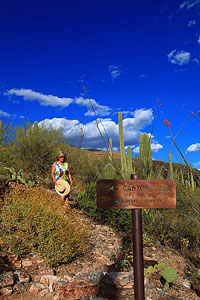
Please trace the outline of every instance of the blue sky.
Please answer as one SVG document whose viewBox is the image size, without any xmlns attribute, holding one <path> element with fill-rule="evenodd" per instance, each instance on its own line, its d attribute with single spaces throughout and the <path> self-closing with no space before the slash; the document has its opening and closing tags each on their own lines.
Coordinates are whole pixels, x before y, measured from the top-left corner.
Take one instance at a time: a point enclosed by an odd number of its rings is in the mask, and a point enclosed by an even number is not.
<svg viewBox="0 0 200 300">
<path fill-rule="evenodd" d="M 17 123 L 24 122 L 27 118 L 32 122 L 37 121 L 46 126 L 53 126 L 61 129 L 70 143 L 78 146 L 82 129 L 85 130 L 82 147 L 104 149 L 104 144 L 97 129 L 93 112 L 83 88 L 84 85 L 94 106 L 102 132 L 106 129 L 108 136 L 113 138 L 114 151 L 119 149 L 117 112 L 123 111 L 125 145 L 133 148 L 133 157 L 138 155 L 139 136 L 143 132 L 151 133 L 153 120 L 157 105 L 157 98 L 161 104 L 155 120 L 152 141 L 152 153 L 153 159 L 165 161 L 171 148 L 169 132 L 164 120 L 169 120 L 173 137 L 178 132 L 183 122 L 187 120 L 176 141 L 187 161 L 192 163 L 193 167 L 200 168 L 200 153 L 199 122 L 191 115 L 190 110 L 198 115 L 200 99 L 200 0 L 160 1 L 92 0 L 78 1 L 56 0 L 28 1 L 0 0 L 0 118 L 5 122 L 12 120 Z M 172 152 L 174 162 L 183 162 L 174 146 Z"/>
</svg>

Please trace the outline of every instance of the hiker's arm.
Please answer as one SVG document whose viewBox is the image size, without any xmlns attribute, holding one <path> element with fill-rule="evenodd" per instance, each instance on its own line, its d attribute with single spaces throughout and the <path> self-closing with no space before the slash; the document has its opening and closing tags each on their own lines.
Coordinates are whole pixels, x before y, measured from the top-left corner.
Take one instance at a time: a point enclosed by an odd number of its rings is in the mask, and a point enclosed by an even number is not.
<svg viewBox="0 0 200 300">
<path fill-rule="evenodd" d="M 54 162 L 52 166 L 51 175 L 52 178 L 54 183 L 57 184 L 57 182 L 55 178 L 55 173 L 56 163 Z"/>
</svg>

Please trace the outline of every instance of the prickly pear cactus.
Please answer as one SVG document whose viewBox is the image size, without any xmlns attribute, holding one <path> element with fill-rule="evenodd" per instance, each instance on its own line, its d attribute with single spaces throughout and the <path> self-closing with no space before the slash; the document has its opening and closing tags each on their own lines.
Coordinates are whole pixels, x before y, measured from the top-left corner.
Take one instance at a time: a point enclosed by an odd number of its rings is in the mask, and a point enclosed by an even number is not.
<svg viewBox="0 0 200 300">
<path fill-rule="evenodd" d="M 146 268 L 145 276 L 148 278 L 152 276 L 152 274 L 157 270 L 152 266 L 148 266 L 147 270 Z"/>
<path fill-rule="evenodd" d="M 166 266 L 164 262 L 161 262 L 157 264 L 156 267 L 158 271 L 159 271 L 163 270 Z"/>
<path fill-rule="evenodd" d="M 168 267 L 163 270 L 163 274 L 162 274 L 164 278 L 166 281 L 165 285 L 164 286 L 163 291 L 167 291 L 169 287 L 169 283 L 170 283 L 174 282 L 177 278 L 177 274 L 175 269 L 171 266 Z"/>
<path fill-rule="evenodd" d="M 163 276 L 168 283 L 174 282 L 177 278 L 177 274 L 175 269 L 171 266 L 168 267 L 163 270 Z"/>
</svg>

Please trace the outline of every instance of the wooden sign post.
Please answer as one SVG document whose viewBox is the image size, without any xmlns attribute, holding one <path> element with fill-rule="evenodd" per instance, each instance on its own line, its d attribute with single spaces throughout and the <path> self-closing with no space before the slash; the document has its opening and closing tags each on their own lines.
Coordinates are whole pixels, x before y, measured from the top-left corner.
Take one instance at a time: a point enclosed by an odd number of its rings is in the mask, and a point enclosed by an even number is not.
<svg viewBox="0 0 200 300">
<path fill-rule="evenodd" d="M 130 176 L 132 180 L 99 180 L 97 183 L 97 207 L 105 209 L 108 208 L 119 209 L 132 209 L 132 228 L 133 244 L 134 290 L 134 296 L 135 300 L 145 300 L 144 287 L 144 275 L 143 252 L 142 227 L 142 217 L 141 208 L 176 208 L 176 186 L 174 181 L 170 180 L 140 180 L 139 175 L 134 174 Z"/>
</svg>

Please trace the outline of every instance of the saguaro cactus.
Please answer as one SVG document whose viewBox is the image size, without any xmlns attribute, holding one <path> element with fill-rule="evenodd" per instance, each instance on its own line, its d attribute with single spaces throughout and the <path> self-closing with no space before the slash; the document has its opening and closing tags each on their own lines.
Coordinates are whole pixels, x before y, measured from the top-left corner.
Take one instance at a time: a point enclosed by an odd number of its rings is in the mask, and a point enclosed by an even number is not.
<svg viewBox="0 0 200 300">
<path fill-rule="evenodd" d="M 124 144 L 123 127 L 123 125 L 122 112 L 119 112 L 118 115 L 119 134 L 120 144 L 121 163 L 121 167 L 122 175 L 123 179 L 127 179 L 128 175 L 127 177 L 127 169 L 126 158 Z"/>
<path fill-rule="evenodd" d="M 142 165 L 143 179 L 151 179 L 152 175 L 152 165 L 151 148 L 150 141 L 149 137 L 147 133 L 142 133 L 140 137 L 140 157 L 142 160 Z"/>
<path fill-rule="evenodd" d="M 183 171 L 181 167 L 180 171 L 181 177 L 181 182 L 184 186 L 184 180 Z"/>
<path fill-rule="evenodd" d="M 192 167 L 190 162 L 190 171 L 191 183 L 191 187 L 193 192 L 195 190 L 195 186 L 194 177 L 192 171 Z"/>
<path fill-rule="evenodd" d="M 129 145 L 127 148 L 127 171 L 129 179 L 132 173 L 133 175 L 133 171 L 132 158 L 132 153 L 131 148 Z"/>
<path fill-rule="evenodd" d="M 109 163 L 105 165 L 104 170 L 104 178 L 107 179 L 115 179 L 115 170 L 112 164 L 110 163 Z"/>
<path fill-rule="evenodd" d="M 112 138 L 110 138 L 109 141 L 109 160 L 111 164 L 113 161 L 112 148 Z"/>
<path fill-rule="evenodd" d="M 173 178 L 173 172 L 172 159 L 172 155 L 173 154 L 169 153 L 169 177 L 171 181 Z"/>
</svg>

